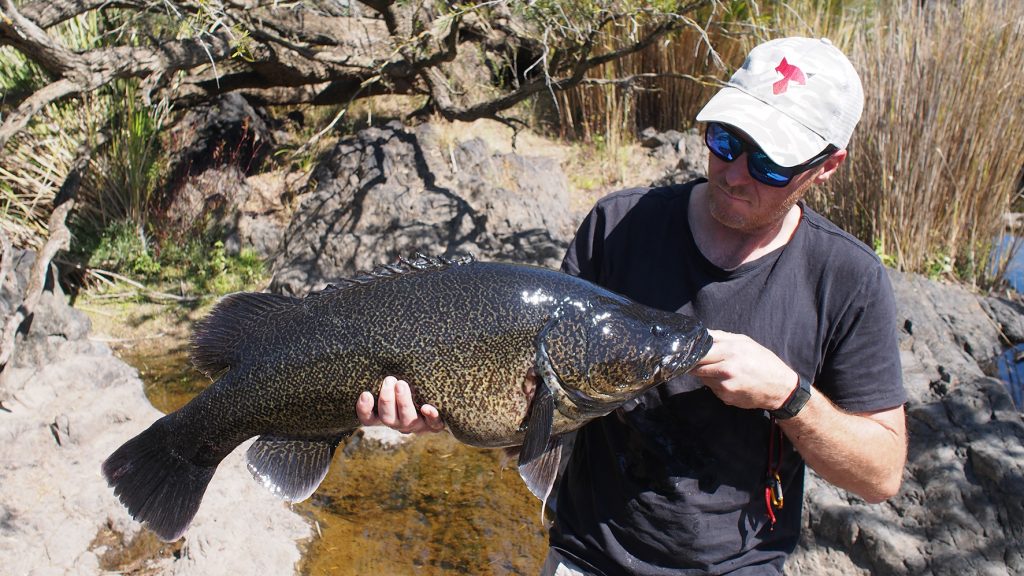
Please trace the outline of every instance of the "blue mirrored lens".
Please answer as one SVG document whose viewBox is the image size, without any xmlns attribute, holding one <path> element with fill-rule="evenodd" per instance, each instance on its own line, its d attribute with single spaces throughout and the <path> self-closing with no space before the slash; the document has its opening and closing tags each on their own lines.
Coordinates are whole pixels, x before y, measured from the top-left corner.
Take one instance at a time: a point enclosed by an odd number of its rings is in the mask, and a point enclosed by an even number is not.
<svg viewBox="0 0 1024 576">
<path fill-rule="evenodd" d="M 774 162 L 762 151 L 751 152 L 748 161 L 748 169 L 754 178 L 766 184 L 778 184 L 783 185 L 788 184 L 792 177 L 792 168 L 783 167 Z"/>
<path fill-rule="evenodd" d="M 725 161 L 733 161 L 743 152 L 743 142 L 717 124 L 710 124 L 706 134 L 706 142 L 712 152 Z"/>
</svg>

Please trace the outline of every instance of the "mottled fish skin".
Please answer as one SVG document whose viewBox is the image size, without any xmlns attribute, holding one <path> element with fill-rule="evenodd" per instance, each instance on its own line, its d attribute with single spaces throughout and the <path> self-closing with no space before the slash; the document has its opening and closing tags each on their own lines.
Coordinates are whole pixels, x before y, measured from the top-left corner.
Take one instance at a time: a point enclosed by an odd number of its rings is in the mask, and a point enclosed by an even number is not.
<svg viewBox="0 0 1024 576">
<path fill-rule="evenodd" d="M 336 444 L 360 425 L 353 408 L 362 390 L 378 392 L 384 376 L 393 375 L 409 381 L 416 403 L 436 405 L 452 435 L 466 444 L 483 447 L 521 446 L 528 433 L 544 434 L 534 440 L 529 460 L 552 451 L 545 443 L 691 367 L 710 347 L 710 337 L 696 319 L 648 308 L 573 276 L 530 266 L 441 259 L 418 256 L 301 298 L 243 293 L 227 296 L 195 330 L 192 362 L 218 380 L 179 411 L 165 417 L 109 457 L 103 472 L 129 511 L 167 541 L 183 534 L 218 463 L 245 439 L 262 436 L 249 452 L 250 470 L 269 488 L 289 500 L 307 497 L 323 477 Z M 542 372 L 541 389 L 549 399 L 546 410 L 531 407 L 531 392 L 524 379 L 531 368 Z M 554 471 L 522 472 L 536 494 L 545 498 Z M 168 470 L 189 480 L 172 489 L 161 478 Z M 526 474 L 543 474 L 531 483 Z"/>
</svg>

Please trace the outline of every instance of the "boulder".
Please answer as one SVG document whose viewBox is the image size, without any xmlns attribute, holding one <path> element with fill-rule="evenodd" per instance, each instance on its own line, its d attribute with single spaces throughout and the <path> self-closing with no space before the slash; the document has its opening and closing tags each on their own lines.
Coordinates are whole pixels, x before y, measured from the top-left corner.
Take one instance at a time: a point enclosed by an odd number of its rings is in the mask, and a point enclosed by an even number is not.
<svg viewBox="0 0 1024 576">
<path fill-rule="evenodd" d="M 652 182 L 652 186 L 661 186 L 686 183 L 696 178 L 705 176 L 708 151 L 704 143 L 703 134 L 694 128 L 684 133 L 672 130 L 661 133 L 654 133 L 649 130 L 644 132 L 646 136 L 642 141 L 644 146 L 650 148 L 649 154 L 654 157 L 660 159 L 665 165 L 660 176 Z"/>
<path fill-rule="evenodd" d="M 251 248 L 268 261 L 275 255 L 287 224 L 288 200 L 292 194 L 288 174 L 258 171 L 278 142 L 289 138 L 284 131 L 274 129 L 275 121 L 249 105 L 243 96 L 233 93 L 224 96 L 213 103 L 188 111 L 184 120 L 176 124 L 169 139 L 174 145 L 169 154 L 169 175 L 161 196 L 167 204 L 165 214 L 170 232 L 185 235 L 210 231 L 223 238 L 228 252 L 236 255 L 242 248 Z"/>
<path fill-rule="evenodd" d="M 1007 575 L 1024 573 L 1024 475 L 1024 420 L 1012 401 L 1006 383 L 991 377 L 994 361 L 1006 344 L 1020 340 L 1021 306 L 1009 300 L 979 296 L 959 286 L 942 284 L 920 277 L 891 272 L 898 303 L 904 381 L 910 400 L 907 406 L 909 449 L 902 490 L 896 497 L 883 504 L 869 505 L 810 474 L 804 513 L 805 528 L 801 544 L 787 566 L 787 574 L 874 574 L 951 576 L 965 574 Z"/>
<path fill-rule="evenodd" d="M 381 127 L 368 128 L 339 142 L 312 171 L 310 190 L 304 193 L 288 227 L 279 256 L 274 260 L 271 290 L 300 295 L 335 281 L 415 253 L 442 256 L 471 253 L 483 260 L 511 261 L 557 268 L 576 224 L 570 216 L 567 179 L 555 160 L 494 152 L 480 138 L 461 142 L 441 142 L 429 123 L 410 129 L 395 121 Z"/>
</svg>

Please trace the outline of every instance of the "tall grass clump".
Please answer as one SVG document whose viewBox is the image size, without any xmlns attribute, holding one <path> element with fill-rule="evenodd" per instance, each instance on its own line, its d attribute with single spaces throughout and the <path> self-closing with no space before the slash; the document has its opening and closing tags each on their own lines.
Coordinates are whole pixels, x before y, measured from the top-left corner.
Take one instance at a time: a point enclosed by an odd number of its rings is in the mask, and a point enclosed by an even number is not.
<svg viewBox="0 0 1024 576">
<path fill-rule="evenodd" d="M 1004 217 L 1018 196 L 1024 144 L 1024 3 L 1013 1 L 904 1 L 878 4 L 876 11 L 853 13 L 834 35 L 860 72 L 865 91 L 865 110 L 851 146 L 850 160 L 814 203 L 833 220 L 876 248 L 879 253 L 900 269 L 951 278 L 988 287 L 998 280 L 1000 268 L 992 266 L 990 256 L 1004 229 Z"/>
<path fill-rule="evenodd" d="M 104 124 L 109 139 L 103 153 L 94 157 L 92 185 L 82 190 L 82 207 L 79 213 L 82 225 L 88 230 L 99 231 L 116 222 L 131 222 L 142 232 L 149 225 L 155 212 L 154 193 L 165 168 L 161 138 L 165 126 L 170 118 L 171 110 L 165 101 L 149 105 L 144 104 L 138 94 L 138 80 L 115 81 L 109 88 L 110 97 L 106 100 Z"/>
</svg>

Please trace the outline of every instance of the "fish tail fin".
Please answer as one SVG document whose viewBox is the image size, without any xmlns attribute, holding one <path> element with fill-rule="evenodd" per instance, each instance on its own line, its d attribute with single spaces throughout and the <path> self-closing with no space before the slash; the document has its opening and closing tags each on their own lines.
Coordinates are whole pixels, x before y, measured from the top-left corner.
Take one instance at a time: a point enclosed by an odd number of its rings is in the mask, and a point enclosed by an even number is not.
<svg viewBox="0 0 1024 576">
<path fill-rule="evenodd" d="M 293 297 L 269 293 L 240 292 L 227 295 L 221 299 L 207 316 L 196 324 L 191 340 L 191 361 L 196 368 L 210 377 L 214 377 L 238 364 L 245 348 L 245 343 L 254 323 L 277 311 L 294 308 L 301 300 Z"/>
<path fill-rule="evenodd" d="M 162 540 L 170 542 L 176 540 L 186 531 L 198 509 L 208 484 L 216 470 L 217 464 L 206 466 L 196 464 L 179 455 L 173 448 L 173 427 L 169 415 L 160 419 L 147 429 L 121 446 L 103 462 L 102 471 L 109 485 L 133 518 L 142 522 Z"/>
</svg>

